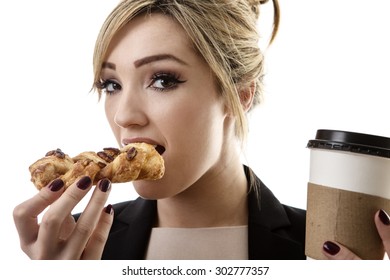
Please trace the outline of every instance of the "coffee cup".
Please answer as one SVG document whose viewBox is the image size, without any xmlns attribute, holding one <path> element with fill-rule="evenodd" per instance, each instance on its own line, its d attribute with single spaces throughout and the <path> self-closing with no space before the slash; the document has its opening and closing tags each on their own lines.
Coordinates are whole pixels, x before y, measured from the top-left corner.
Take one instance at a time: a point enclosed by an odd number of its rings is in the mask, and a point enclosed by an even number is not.
<svg viewBox="0 0 390 280">
<path fill-rule="evenodd" d="M 384 248 L 374 222 L 374 215 L 381 208 L 390 214 L 390 138 L 374 135 L 346 131 L 321 129 L 317 131 L 315 139 L 309 141 L 307 146 L 310 150 L 310 171 L 307 196 L 306 240 L 305 251 L 308 259 L 326 259 L 321 250 L 325 241 L 336 241 L 345 246 L 363 259 L 384 259 Z"/>
</svg>

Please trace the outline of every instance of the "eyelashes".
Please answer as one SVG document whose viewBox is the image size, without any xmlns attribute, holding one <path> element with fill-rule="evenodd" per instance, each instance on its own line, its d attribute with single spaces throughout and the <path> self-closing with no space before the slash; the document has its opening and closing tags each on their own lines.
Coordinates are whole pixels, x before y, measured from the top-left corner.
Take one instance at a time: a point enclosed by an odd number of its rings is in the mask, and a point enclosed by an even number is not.
<svg viewBox="0 0 390 280">
<path fill-rule="evenodd" d="M 161 72 L 153 75 L 146 87 L 153 90 L 163 92 L 170 91 L 175 89 L 181 84 L 186 82 L 186 80 L 181 80 L 179 76 L 174 73 L 165 72 Z M 119 82 L 112 79 L 105 80 L 103 79 L 95 84 L 96 88 L 107 95 L 111 95 L 116 93 L 120 91 L 122 87 Z"/>
<path fill-rule="evenodd" d="M 102 92 L 103 93 L 109 95 L 111 95 L 121 90 L 122 87 L 121 87 L 119 83 L 118 83 L 113 80 L 107 79 L 109 80 L 102 80 L 100 81 L 95 84 L 96 88 Z"/>
<path fill-rule="evenodd" d="M 168 73 L 164 72 L 162 73 L 158 73 L 154 75 L 153 74 L 152 80 L 148 87 L 159 91 L 164 91 L 171 90 L 175 89 L 178 85 L 183 83 L 187 81 L 179 79 L 181 78 L 177 76 L 173 73 Z"/>
</svg>

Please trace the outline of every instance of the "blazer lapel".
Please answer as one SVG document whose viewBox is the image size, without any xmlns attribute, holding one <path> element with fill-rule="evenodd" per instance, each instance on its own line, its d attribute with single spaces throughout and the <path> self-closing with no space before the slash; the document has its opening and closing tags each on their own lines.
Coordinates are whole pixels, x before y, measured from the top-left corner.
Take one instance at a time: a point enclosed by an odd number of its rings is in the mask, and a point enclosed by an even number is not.
<svg viewBox="0 0 390 280">
<path fill-rule="evenodd" d="M 252 188 L 258 188 L 258 194 L 253 190 L 249 193 L 248 202 L 249 212 L 248 231 L 249 259 L 302 259 L 302 245 L 290 238 L 288 233 L 288 229 L 290 225 L 290 221 L 283 206 L 266 186 L 257 178 L 256 185 Z"/>
<path fill-rule="evenodd" d="M 145 255 L 145 251 L 148 245 L 150 235 L 157 212 L 157 205 L 155 200 L 146 200 L 139 198 L 134 201 L 114 205 L 114 213 L 117 215 L 115 225 L 112 229 L 103 254 L 103 259 L 144 259 Z"/>
</svg>

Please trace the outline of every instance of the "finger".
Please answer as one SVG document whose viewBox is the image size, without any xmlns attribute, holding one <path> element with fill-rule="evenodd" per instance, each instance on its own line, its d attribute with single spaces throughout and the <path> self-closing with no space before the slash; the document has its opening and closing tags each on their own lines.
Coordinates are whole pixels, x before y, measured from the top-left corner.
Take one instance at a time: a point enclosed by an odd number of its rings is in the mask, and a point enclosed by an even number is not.
<svg viewBox="0 0 390 280">
<path fill-rule="evenodd" d="M 70 235 L 74 229 L 76 224 L 74 217 L 70 214 L 65 218 L 65 219 L 62 225 L 61 226 L 59 238 L 61 240 L 67 240 Z"/>
<path fill-rule="evenodd" d="M 38 237 L 38 241 L 41 244 L 50 244 L 53 246 L 59 241 L 60 233 L 63 224 L 66 219 L 69 215 L 73 209 L 88 192 L 92 185 L 92 179 L 88 176 L 82 177 L 66 189 L 62 196 L 53 203 L 43 216 L 40 226 L 40 233 Z M 51 247 L 46 245 L 45 247 L 47 248 Z"/>
<path fill-rule="evenodd" d="M 375 223 L 379 234 L 381 238 L 386 252 L 389 257 L 390 255 L 390 220 L 389 216 L 385 211 L 381 209 L 376 213 L 375 218 Z"/>
<path fill-rule="evenodd" d="M 336 242 L 328 241 L 326 241 L 323 245 L 323 253 L 328 259 L 333 260 L 360 260 L 360 258 L 347 248 L 341 244 Z"/>
<path fill-rule="evenodd" d="M 86 247 L 84 252 L 82 258 L 88 260 L 93 260 L 101 259 L 102 255 L 110 230 L 113 220 L 114 211 L 111 205 L 108 205 L 102 212 L 98 223 L 95 230 L 91 236 Z"/>
<path fill-rule="evenodd" d="M 78 248 L 80 256 L 97 225 L 101 214 L 101 210 L 104 206 L 108 198 L 111 188 L 111 181 L 107 179 L 103 179 L 98 182 L 89 202 L 85 209 L 78 220 L 77 224 L 68 241 L 67 245 L 72 253 L 75 252 L 75 248 Z"/>
<path fill-rule="evenodd" d="M 22 248 L 31 243 L 35 241 L 37 237 L 39 229 L 38 220 L 38 215 L 42 213 L 45 209 L 60 197 L 63 192 L 64 188 L 63 189 L 64 183 L 61 179 L 55 179 L 47 186 L 41 189 L 36 195 L 15 207 L 13 213 L 14 222 L 18 232 Z"/>
</svg>

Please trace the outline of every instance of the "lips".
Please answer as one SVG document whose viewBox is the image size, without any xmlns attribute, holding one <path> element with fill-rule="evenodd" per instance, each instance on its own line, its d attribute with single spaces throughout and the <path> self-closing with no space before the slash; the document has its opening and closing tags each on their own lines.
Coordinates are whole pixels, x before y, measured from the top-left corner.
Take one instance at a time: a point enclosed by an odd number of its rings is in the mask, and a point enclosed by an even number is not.
<svg viewBox="0 0 390 280">
<path fill-rule="evenodd" d="M 161 155 L 166 151 L 165 147 L 159 144 L 155 141 L 151 139 L 147 138 L 142 138 L 136 137 L 138 138 L 127 138 L 122 140 L 123 147 L 124 146 L 125 146 L 132 143 L 146 143 L 152 145 L 153 145 L 157 152 Z"/>
</svg>

